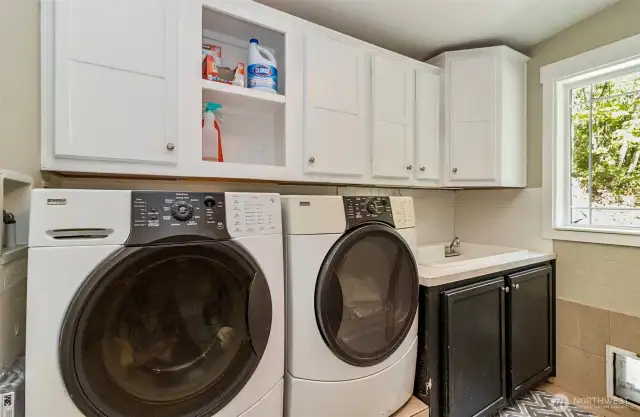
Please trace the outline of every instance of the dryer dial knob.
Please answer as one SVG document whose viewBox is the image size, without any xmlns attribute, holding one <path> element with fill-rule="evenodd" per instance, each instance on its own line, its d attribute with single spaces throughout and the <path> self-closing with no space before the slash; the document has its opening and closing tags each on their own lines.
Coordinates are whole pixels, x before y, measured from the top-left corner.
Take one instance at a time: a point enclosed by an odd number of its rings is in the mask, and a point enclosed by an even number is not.
<svg viewBox="0 0 640 417">
<path fill-rule="evenodd" d="M 377 206 L 376 202 L 372 200 L 369 200 L 365 202 L 365 206 L 366 210 L 368 213 L 373 215 L 377 214 Z"/>
</svg>

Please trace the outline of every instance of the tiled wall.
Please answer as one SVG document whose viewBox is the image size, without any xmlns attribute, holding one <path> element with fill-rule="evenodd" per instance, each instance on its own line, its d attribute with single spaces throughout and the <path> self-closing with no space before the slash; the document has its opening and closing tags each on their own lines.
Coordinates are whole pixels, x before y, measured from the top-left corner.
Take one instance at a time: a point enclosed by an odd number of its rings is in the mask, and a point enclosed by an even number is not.
<svg viewBox="0 0 640 417">
<path fill-rule="evenodd" d="M 597 397 L 602 398 L 606 397 L 605 356 L 605 346 L 609 344 L 633 352 L 640 352 L 640 318 L 623 314 L 608 310 L 584 305 L 564 299 L 557 298 L 557 343 L 556 347 L 557 375 L 554 382 L 574 394 L 584 397 Z M 617 408 L 609 409 L 618 414 L 640 416 L 640 412 L 627 407 Z"/>
<path fill-rule="evenodd" d="M 541 189 L 529 188 L 525 189 L 481 190 L 467 190 L 459 191 L 455 199 L 455 234 L 463 241 L 484 244 L 520 248 L 545 252 L 553 252 L 552 241 L 541 237 Z"/>
<path fill-rule="evenodd" d="M 449 242 L 454 236 L 454 204 L 455 192 L 446 190 L 426 190 L 387 188 L 355 187 L 348 186 L 340 187 L 325 185 L 286 185 L 265 183 L 186 181 L 130 180 L 104 179 L 67 178 L 52 176 L 47 179 L 47 187 L 71 188 L 116 189 L 147 189 L 227 191 L 264 192 L 275 192 L 288 195 L 296 194 L 351 195 L 372 196 L 383 195 L 396 196 L 400 195 L 414 197 L 419 244 Z"/>
</svg>

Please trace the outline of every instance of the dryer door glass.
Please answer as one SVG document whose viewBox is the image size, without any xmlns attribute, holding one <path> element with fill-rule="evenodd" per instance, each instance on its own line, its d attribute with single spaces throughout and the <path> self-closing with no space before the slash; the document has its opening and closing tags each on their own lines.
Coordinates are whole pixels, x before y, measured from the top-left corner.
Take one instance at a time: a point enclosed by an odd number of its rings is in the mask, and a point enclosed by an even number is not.
<svg viewBox="0 0 640 417">
<path fill-rule="evenodd" d="M 384 360 L 399 347 L 412 325 L 417 308 L 419 281 L 416 263 L 409 246 L 393 228 L 377 224 L 369 224 L 347 233 L 333 246 L 321 268 L 316 289 L 316 316 L 318 325 L 325 341 L 335 354 L 344 361 L 357 366 L 371 366 Z"/>
<path fill-rule="evenodd" d="M 198 416 L 219 410 L 239 392 L 254 371 L 266 346 L 271 325 L 271 300 L 268 286 L 263 275 L 247 254 L 230 243 L 206 243 L 189 245 L 127 248 L 99 267 L 77 294 L 68 312 L 62 333 L 61 362 L 65 382 L 76 404 L 86 415 L 95 416 L 159 417 Z"/>
</svg>

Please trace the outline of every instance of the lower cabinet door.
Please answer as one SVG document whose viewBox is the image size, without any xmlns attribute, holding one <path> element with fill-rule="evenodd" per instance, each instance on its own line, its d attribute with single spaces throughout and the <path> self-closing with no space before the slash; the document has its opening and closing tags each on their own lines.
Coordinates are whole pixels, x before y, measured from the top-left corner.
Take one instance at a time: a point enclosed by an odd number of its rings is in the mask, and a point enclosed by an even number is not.
<svg viewBox="0 0 640 417">
<path fill-rule="evenodd" d="M 487 281 L 444 292 L 444 356 L 444 415 L 451 417 L 468 417 L 489 415 L 506 404 L 506 392 L 505 293 L 504 278 L 501 277 Z"/>
<path fill-rule="evenodd" d="M 509 346 L 511 368 L 509 385 L 512 397 L 516 397 L 533 387 L 546 378 L 551 374 L 554 354 L 553 327 L 554 318 L 553 313 L 553 303 L 552 268 L 548 265 L 508 276 L 508 281 L 511 291 L 508 303 L 508 308 L 510 317 L 508 330 Z"/>
</svg>

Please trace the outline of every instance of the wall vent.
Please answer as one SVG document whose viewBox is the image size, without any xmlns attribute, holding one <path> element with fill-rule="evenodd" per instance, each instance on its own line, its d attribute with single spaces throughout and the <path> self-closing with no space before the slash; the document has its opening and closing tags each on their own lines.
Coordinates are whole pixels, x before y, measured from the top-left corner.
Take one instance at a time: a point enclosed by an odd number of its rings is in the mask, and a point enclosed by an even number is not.
<svg viewBox="0 0 640 417">
<path fill-rule="evenodd" d="M 606 349 L 606 367 L 607 389 L 607 397 L 631 407 L 640 409 L 640 356 L 638 353 L 627 351 L 607 344 Z"/>
</svg>

